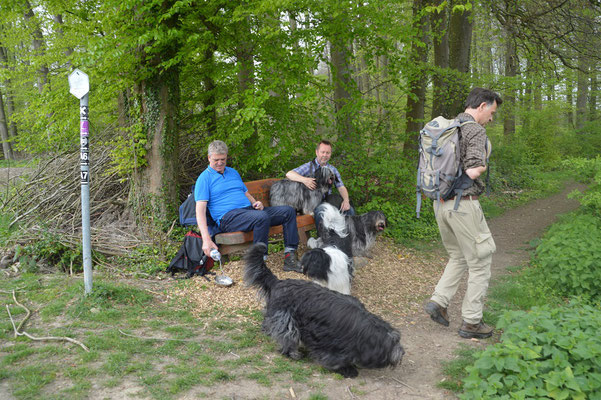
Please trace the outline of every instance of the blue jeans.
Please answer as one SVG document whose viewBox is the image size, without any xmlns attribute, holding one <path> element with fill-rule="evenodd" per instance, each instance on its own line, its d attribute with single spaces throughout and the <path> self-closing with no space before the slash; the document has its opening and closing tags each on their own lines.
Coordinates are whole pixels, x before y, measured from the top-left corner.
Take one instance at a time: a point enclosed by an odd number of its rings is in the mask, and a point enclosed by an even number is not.
<svg viewBox="0 0 601 400">
<path fill-rule="evenodd" d="M 220 230 L 223 232 L 244 231 L 246 232 L 253 231 L 253 243 L 261 242 L 267 245 L 270 226 L 283 225 L 284 244 L 286 248 L 297 249 L 299 242 L 298 231 L 296 221 L 296 212 L 291 206 L 280 206 L 266 207 L 262 210 L 257 210 L 249 206 L 244 208 L 235 209 L 224 214 L 220 221 Z"/>
</svg>

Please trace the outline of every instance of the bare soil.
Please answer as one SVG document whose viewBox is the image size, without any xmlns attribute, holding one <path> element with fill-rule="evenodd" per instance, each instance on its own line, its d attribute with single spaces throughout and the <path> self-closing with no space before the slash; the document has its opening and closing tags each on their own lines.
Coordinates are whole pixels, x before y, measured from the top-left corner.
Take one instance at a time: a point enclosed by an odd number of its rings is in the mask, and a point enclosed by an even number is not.
<svg viewBox="0 0 601 400">
<path fill-rule="evenodd" d="M 442 362 L 453 360 L 460 345 L 482 348 L 498 339 L 498 335 L 483 341 L 461 339 L 457 333 L 461 320 L 460 309 L 465 287 L 465 278 L 449 308 L 450 326 L 446 328 L 433 322 L 423 311 L 423 306 L 430 296 L 443 270 L 447 260 L 444 250 L 440 248 L 432 254 L 425 254 L 399 247 L 384 239 L 379 239 L 373 251 L 373 257 L 358 270 L 353 288 L 353 295 L 360 299 L 370 311 L 382 316 L 402 332 L 401 342 L 406 352 L 400 367 L 393 370 L 362 370 L 356 379 L 337 379 L 336 375 L 316 376 L 311 386 L 290 382 L 279 382 L 280 386 L 267 388 L 250 381 L 237 381 L 223 384 L 209 395 L 218 398 L 246 399 L 263 398 L 292 398 L 305 399 L 320 386 L 320 392 L 332 399 L 455 399 L 454 393 L 436 387 L 444 378 L 441 369 Z M 548 198 L 536 200 L 489 221 L 489 226 L 497 245 L 497 251 L 493 258 L 493 275 L 491 285 L 508 267 L 527 264 L 532 249 L 528 243 L 541 236 L 546 228 L 555 222 L 557 216 L 576 209 L 579 202 L 567 198 L 567 194 L 576 189 L 584 190 L 583 185 L 569 184 L 563 191 Z M 224 312 L 242 307 L 254 309 L 261 307 L 255 293 L 242 285 L 242 261 L 228 263 L 225 272 L 237 283 L 232 287 L 207 289 L 207 283 L 199 279 L 183 293 L 173 294 L 189 296 L 200 312 L 208 304 L 222 303 Z M 299 278 L 299 274 L 282 272 L 282 254 L 274 254 L 268 261 L 270 268 L 281 278 Z M 189 393 L 185 398 L 195 398 L 195 393 Z"/>
</svg>

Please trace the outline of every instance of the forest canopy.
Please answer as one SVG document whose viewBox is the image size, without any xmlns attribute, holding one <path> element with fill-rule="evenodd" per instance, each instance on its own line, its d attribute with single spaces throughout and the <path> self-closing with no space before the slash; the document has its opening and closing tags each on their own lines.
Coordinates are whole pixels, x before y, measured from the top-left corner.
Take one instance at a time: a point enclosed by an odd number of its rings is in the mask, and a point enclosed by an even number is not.
<svg viewBox="0 0 601 400">
<path fill-rule="evenodd" d="M 5 160 L 76 153 L 79 146 L 77 101 L 69 92 L 67 77 L 76 67 L 90 76 L 90 152 L 93 184 L 109 176 L 113 192 L 118 185 L 128 207 L 140 214 L 151 210 L 166 221 L 172 219 L 179 204 L 206 163 L 206 144 L 220 138 L 230 145 L 230 164 L 240 171 L 245 180 L 283 176 L 284 172 L 314 157 L 315 144 L 322 138 L 334 142 L 333 163 L 339 168 L 353 199 L 360 207 L 379 207 L 398 217 L 409 214 L 414 204 L 417 134 L 425 122 L 438 115 L 452 117 L 462 110 L 466 94 L 474 86 L 488 87 L 500 93 L 504 101 L 495 124 L 488 128 L 495 150 L 493 178 L 500 186 L 524 185 L 529 167 L 547 168 L 570 155 L 590 156 L 598 153 L 600 140 L 598 95 L 601 4 L 596 0 L 410 1 L 263 1 L 125 0 L 115 1 L 13 0 L 0 4 L 0 130 Z"/>
</svg>

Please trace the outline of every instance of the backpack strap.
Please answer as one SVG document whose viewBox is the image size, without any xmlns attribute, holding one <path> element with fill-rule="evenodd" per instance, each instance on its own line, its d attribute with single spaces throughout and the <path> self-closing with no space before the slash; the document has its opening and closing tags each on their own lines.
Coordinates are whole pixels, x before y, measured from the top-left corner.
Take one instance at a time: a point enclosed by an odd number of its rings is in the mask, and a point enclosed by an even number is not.
<svg viewBox="0 0 601 400">
<path fill-rule="evenodd" d="M 454 211 L 457 211 L 463 194 L 464 190 L 472 186 L 473 180 L 463 173 L 463 165 L 461 159 L 459 166 L 459 175 L 456 180 L 461 183 L 454 189 L 455 195 Z M 466 120 L 458 119 L 460 125 L 458 131 L 460 141 L 462 139 L 461 134 L 461 128 L 465 125 L 473 123 L 473 124 L 477 124 L 477 122 L 473 120 Z"/>
</svg>

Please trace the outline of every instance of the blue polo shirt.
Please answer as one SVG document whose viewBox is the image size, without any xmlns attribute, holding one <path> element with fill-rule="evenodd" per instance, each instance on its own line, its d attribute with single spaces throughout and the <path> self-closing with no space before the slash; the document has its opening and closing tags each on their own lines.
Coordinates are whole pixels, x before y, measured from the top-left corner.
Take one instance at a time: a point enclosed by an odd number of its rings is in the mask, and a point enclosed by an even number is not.
<svg viewBox="0 0 601 400">
<path fill-rule="evenodd" d="M 226 166 L 223 174 L 221 174 L 209 166 L 206 170 L 201 173 L 196 182 L 194 191 L 195 201 L 208 201 L 207 207 L 212 217 L 219 226 L 220 220 L 224 214 L 234 209 L 247 207 L 251 205 L 249 200 L 245 194 L 248 191 L 239 174 L 235 169 Z"/>
</svg>

